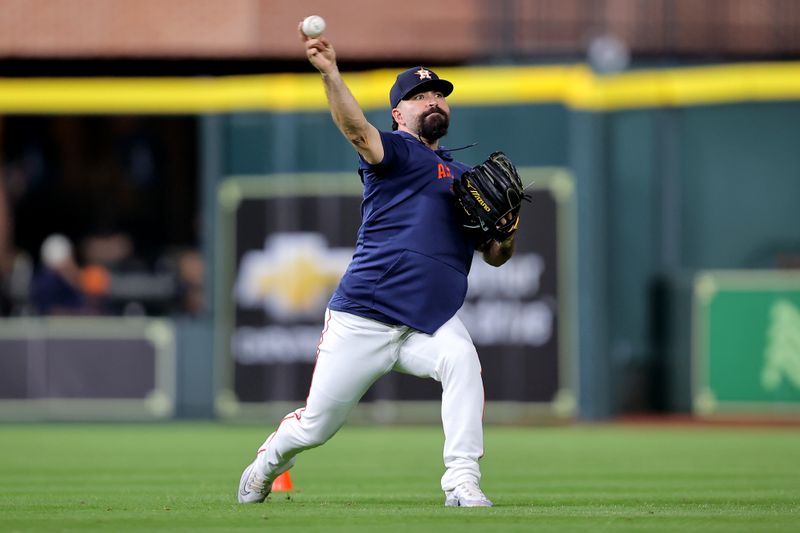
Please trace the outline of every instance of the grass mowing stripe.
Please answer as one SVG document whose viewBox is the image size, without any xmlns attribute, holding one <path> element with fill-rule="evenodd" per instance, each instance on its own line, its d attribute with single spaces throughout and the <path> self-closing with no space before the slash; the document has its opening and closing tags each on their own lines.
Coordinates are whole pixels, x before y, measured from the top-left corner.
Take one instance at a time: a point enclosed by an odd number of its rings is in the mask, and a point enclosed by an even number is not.
<svg viewBox="0 0 800 533">
<path fill-rule="evenodd" d="M 442 432 L 437 427 L 347 427 L 324 446 L 302 454 L 292 474 L 297 491 L 289 498 L 277 493 L 264 505 L 240 506 L 234 500 L 240 472 L 270 428 L 213 424 L 176 423 L 172 424 L 22 424 L 0 425 L 0 531 L 404 531 L 541 531 L 795 531 L 800 519 L 800 430 L 763 428 L 754 429 L 653 426 L 584 426 L 549 428 L 487 428 L 482 486 L 497 506 L 491 509 L 446 509 L 440 489 Z"/>
</svg>

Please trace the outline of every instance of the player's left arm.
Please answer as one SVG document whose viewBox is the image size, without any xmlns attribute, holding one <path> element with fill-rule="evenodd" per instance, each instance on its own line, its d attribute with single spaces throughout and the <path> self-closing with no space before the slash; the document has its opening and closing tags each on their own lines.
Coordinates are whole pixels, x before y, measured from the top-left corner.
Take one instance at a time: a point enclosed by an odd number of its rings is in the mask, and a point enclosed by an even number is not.
<svg viewBox="0 0 800 533">
<path fill-rule="evenodd" d="M 498 267 L 507 262 L 513 255 L 515 248 L 514 236 L 513 235 L 503 241 L 498 241 L 493 239 L 484 244 L 480 250 L 484 261 L 491 266 Z"/>
<path fill-rule="evenodd" d="M 483 260 L 488 264 L 495 267 L 499 267 L 508 261 L 512 257 L 515 250 L 515 233 L 512 231 L 507 238 L 501 241 L 500 240 L 492 239 L 483 244 L 479 249 L 482 253 Z M 512 217 L 509 221 L 506 216 L 501 219 L 500 224 L 513 221 L 513 215 L 509 215 Z M 517 228 L 515 224 L 514 230 Z"/>
<path fill-rule="evenodd" d="M 483 259 L 487 264 L 498 267 L 506 263 L 515 252 L 514 235 L 519 228 L 521 202 L 530 200 L 530 195 L 526 194 L 520 178 L 514 165 L 503 152 L 495 151 L 485 162 L 465 171 L 453 181 L 453 192 L 456 199 L 456 212 L 466 230 L 479 244 L 476 249 L 482 253 Z"/>
</svg>

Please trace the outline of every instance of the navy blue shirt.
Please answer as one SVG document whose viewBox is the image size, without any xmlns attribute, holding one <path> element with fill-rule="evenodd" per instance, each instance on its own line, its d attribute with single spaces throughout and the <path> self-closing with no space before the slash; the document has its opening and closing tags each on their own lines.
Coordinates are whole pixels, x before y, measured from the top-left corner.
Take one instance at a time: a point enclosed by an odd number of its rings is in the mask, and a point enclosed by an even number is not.
<svg viewBox="0 0 800 533">
<path fill-rule="evenodd" d="M 48 268 L 44 268 L 33 277 L 31 284 L 31 299 L 39 314 L 46 315 L 53 313 L 74 312 L 80 311 L 84 304 L 84 299 L 82 293 L 58 273 Z"/>
<path fill-rule="evenodd" d="M 354 256 L 329 304 L 330 309 L 348 312 L 390 324 L 403 324 L 431 335 L 456 313 L 463 303 L 467 288 L 467 279 L 476 245 L 462 227 L 453 204 L 452 181 L 470 167 L 454 160 L 447 150 L 432 150 L 410 133 L 396 131 L 380 133 L 385 156 L 379 164 L 371 165 L 361 159 L 359 170 L 364 186 L 362 208 L 362 223 L 359 229 Z"/>
</svg>

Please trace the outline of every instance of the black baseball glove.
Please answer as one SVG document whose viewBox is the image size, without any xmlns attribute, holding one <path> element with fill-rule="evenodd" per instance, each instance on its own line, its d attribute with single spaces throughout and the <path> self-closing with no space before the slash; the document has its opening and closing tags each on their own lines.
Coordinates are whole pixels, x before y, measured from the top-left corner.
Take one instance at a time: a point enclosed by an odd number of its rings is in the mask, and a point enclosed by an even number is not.
<svg viewBox="0 0 800 533">
<path fill-rule="evenodd" d="M 530 202 L 530 195 L 526 194 L 520 178 L 514 165 L 503 153 L 498 151 L 491 154 L 487 160 L 462 174 L 458 180 L 454 180 L 453 187 L 456 198 L 456 206 L 465 228 L 476 235 L 477 242 L 481 245 L 491 240 L 503 241 L 510 237 L 517 229 L 519 224 L 519 213 L 523 199 Z"/>
</svg>

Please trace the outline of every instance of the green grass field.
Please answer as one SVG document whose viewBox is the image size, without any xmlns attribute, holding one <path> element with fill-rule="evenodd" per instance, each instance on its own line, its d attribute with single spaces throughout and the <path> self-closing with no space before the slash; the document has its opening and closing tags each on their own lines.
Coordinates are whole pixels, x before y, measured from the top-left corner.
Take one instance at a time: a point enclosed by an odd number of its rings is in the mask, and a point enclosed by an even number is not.
<svg viewBox="0 0 800 533">
<path fill-rule="evenodd" d="M 490 509 L 446 509 L 438 486 L 441 473 L 441 429 L 434 427 L 347 427 L 325 446 L 304 453 L 292 473 L 296 491 L 289 498 L 283 493 L 273 494 L 265 505 L 237 505 L 235 496 L 240 473 L 268 429 L 210 423 L 147 425 L 104 424 L 0 425 L 0 531 L 372 531 L 435 532 L 450 531 L 776 531 L 800 531 L 800 430 L 790 429 L 598 425 L 569 427 L 487 428 L 483 487 L 496 506 Z"/>
</svg>

